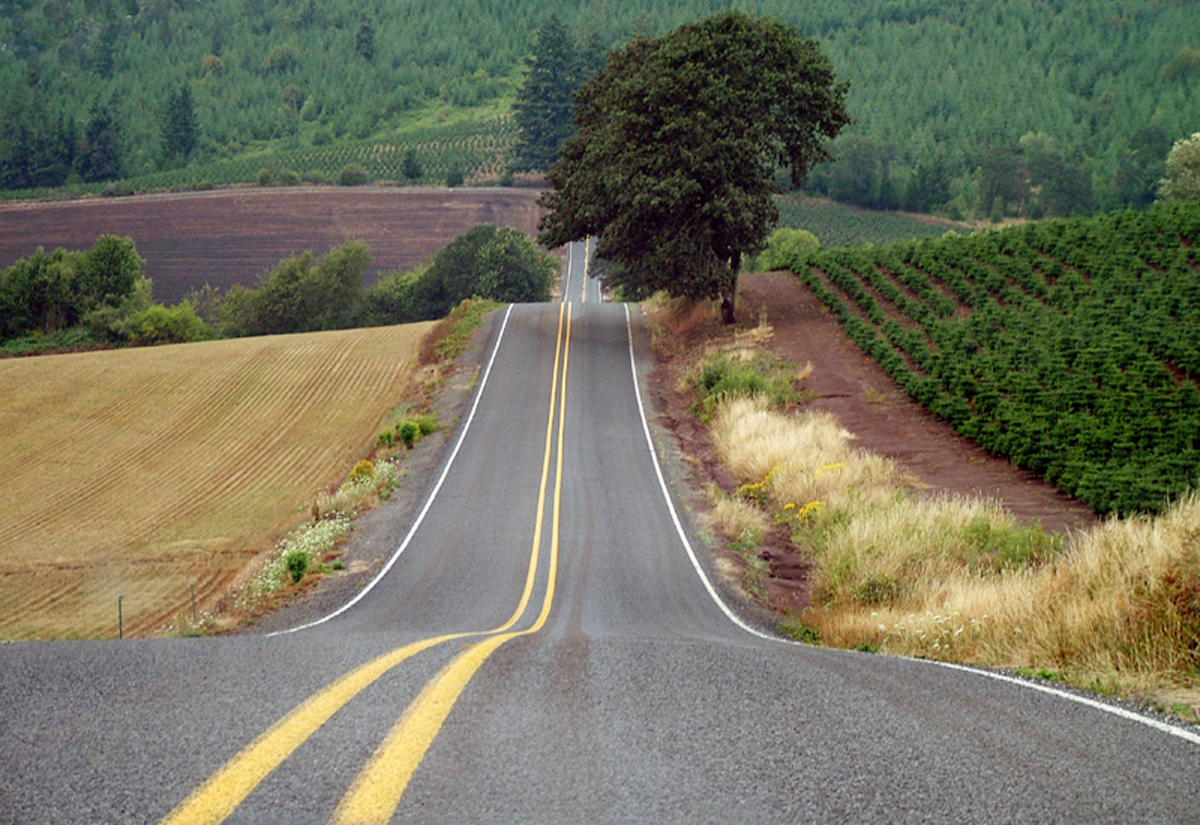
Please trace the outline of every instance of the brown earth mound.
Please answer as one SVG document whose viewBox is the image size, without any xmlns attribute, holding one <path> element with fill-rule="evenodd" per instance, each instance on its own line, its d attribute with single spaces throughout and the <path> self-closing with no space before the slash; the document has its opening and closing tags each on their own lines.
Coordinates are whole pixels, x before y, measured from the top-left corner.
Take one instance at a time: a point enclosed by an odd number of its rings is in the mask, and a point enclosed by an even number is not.
<svg viewBox="0 0 1200 825">
<path fill-rule="evenodd" d="M 535 233 L 539 213 L 538 190 L 517 188 L 471 189 L 355 187 L 297 187 L 268 189 L 230 189 L 205 192 L 137 196 L 128 198 L 4 204 L 0 208 L 0 267 L 8 267 L 37 248 L 78 250 L 90 248 L 102 233 L 132 237 L 145 263 L 145 274 L 152 280 L 154 300 L 171 305 L 205 283 L 223 290 L 235 284 L 257 286 L 258 278 L 284 258 L 309 250 L 320 256 L 351 238 L 366 241 L 375 259 L 367 277 L 368 286 L 382 273 L 417 267 L 459 234 L 477 223 L 492 223 Z"/>
<path fill-rule="evenodd" d="M 1090 509 L 1035 476 L 977 447 L 912 400 L 878 365 L 855 346 L 810 291 L 792 273 L 776 272 L 741 276 L 739 325 L 750 328 L 762 317 L 774 330 L 768 346 L 787 361 L 812 363 L 813 370 L 802 386 L 816 395 L 807 407 L 830 410 L 856 438 L 857 445 L 896 460 L 927 488 L 926 494 L 956 494 L 994 499 L 1025 523 L 1038 523 L 1050 533 L 1086 528 L 1098 518 Z M 693 469 L 692 483 L 698 487 L 712 480 L 731 493 L 738 483 L 719 464 L 705 428 L 688 410 L 690 399 L 678 389 L 680 363 L 671 359 L 695 341 L 679 341 L 658 346 L 659 364 L 651 383 L 664 424 L 673 429 Z M 767 600 L 779 610 L 798 610 L 805 605 L 807 563 L 781 537 L 767 537 L 762 556 L 770 565 L 773 580 L 765 585 Z M 710 326 L 693 330 L 692 337 L 721 334 Z"/>
</svg>

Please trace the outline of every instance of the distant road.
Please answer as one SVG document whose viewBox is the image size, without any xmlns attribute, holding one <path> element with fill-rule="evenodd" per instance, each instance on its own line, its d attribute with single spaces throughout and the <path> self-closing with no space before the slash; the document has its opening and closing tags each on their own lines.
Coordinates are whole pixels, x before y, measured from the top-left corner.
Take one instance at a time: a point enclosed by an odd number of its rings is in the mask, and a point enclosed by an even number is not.
<svg viewBox="0 0 1200 825">
<path fill-rule="evenodd" d="M 515 306 L 494 335 L 495 361 L 479 381 L 478 404 L 428 510 L 387 571 L 353 606 L 315 626 L 269 637 L 0 644 L 0 821 L 7 822 L 534 822 L 1195 822 L 1200 816 L 1200 738 L 976 672 L 905 659 L 806 647 L 771 638 L 716 600 L 701 552 L 669 508 L 643 425 L 633 368 L 642 338 L 623 307 L 583 298 L 582 250 L 573 250 L 565 304 Z"/>
</svg>

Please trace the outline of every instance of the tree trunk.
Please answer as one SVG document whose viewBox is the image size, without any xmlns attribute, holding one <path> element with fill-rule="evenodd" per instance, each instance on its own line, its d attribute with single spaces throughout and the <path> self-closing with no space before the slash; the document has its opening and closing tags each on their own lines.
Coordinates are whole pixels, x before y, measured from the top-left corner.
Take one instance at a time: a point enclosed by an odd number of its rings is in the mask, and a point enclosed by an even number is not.
<svg viewBox="0 0 1200 825">
<path fill-rule="evenodd" d="M 722 286 L 720 291 L 722 323 L 728 325 L 735 323 L 735 307 L 737 283 L 740 266 L 741 257 L 740 253 L 735 253 L 730 262 L 730 275 L 728 281 Z"/>
</svg>

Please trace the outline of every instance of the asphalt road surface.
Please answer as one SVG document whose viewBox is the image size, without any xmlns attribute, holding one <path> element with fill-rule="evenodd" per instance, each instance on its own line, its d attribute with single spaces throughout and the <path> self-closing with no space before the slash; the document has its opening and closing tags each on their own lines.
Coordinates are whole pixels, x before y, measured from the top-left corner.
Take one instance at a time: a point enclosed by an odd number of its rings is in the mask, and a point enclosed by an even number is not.
<svg viewBox="0 0 1200 825">
<path fill-rule="evenodd" d="M 983 673 L 910 660 L 808 647 L 770 638 L 718 600 L 703 558 L 667 498 L 640 409 L 630 317 L 624 307 L 603 303 L 581 272 L 586 250 L 575 248 L 562 304 L 516 306 L 497 324 L 473 409 L 436 473 L 435 494 L 381 576 L 352 604 L 317 623 L 273 636 L 0 645 L 0 822 L 1200 822 L 1200 736 Z"/>
</svg>

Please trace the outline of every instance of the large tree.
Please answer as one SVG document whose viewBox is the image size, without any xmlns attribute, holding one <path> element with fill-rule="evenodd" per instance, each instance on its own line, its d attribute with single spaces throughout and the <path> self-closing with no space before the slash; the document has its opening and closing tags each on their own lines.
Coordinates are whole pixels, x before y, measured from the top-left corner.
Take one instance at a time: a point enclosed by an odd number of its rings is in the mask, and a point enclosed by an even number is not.
<svg viewBox="0 0 1200 825">
<path fill-rule="evenodd" d="M 573 133 L 572 115 L 575 107 L 570 95 L 579 84 L 579 66 L 572 37 L 557 17 L 552 15 L 537 33 L 531 54 L 527 59 L 528 75 L 518 92 L 514 107 L 514 117 L 519 134 L 514 165 L 516 171 L 545 170 L 556 160 L 560 146 Z"/>
<path fill-rule="evenodd" d="M 776 168 L 786 166 L 797 184 L 813 165 L 830 157 L 826 145 L 850 119 L 845 107 L 846 83 L 836 83 L 832 67 L 816 43 L 775 20 L 730 10 L 679 28 L 659 38 L 638 38 L 610 56 L 605 68 L 577 92 L 576 131 L 548 176 L 554 188 L 539 200 L 548 211 L 540 225 L 540 241 L 549 248 L 591 236 L 597 237 L 596 256 L 615 262 L 612 278 L 632 296 L 663 289 L 679 297 L 720 298 L 724 322 L 733 322 L 737 279 L 743 256 L 757 253 L 778 215 L 772 199 Z"/>
</svg>

